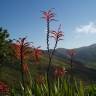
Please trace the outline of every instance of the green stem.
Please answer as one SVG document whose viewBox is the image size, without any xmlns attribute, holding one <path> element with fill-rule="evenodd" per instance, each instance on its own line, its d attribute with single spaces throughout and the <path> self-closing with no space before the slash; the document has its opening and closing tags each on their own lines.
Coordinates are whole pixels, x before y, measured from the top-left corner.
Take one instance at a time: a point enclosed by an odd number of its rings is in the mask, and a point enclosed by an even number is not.
<svg viewBox="0 0 96 96">
<path fill-rule="evenodd" d="M 49 93 L 48 91 L 49 95 L 50 96 L 51 96 L 50 83 L 49 75 L 50 65 L 51 61 L 50 56 L 49 43 L 49 32 L 50 34 L 49 25 L 49 20 L 47 20 L 47 48 L 49 61 L 47 71 L 47 77 L 48 89 Z"/>
<path fill-rule="evenodd" d="M 25 88 L 24 79 L 23 66 L 23 45 L 21 45 L 20 53 L 21 63 L 21 73 L 22 79 L 22 83 L 24 90 L 22 94 L 22 96 L 25 96 Z"/>
</svg>

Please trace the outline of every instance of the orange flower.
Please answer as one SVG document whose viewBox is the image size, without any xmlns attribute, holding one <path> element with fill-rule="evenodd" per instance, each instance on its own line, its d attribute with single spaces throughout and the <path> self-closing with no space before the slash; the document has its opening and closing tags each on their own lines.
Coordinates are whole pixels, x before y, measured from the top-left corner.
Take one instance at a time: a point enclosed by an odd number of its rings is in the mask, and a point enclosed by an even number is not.
<svg viewBox="0 0 96 96">
<path fill-rule="evenodd" d="M 48 21 L 51 22 L 49 21 L 55 20 L 54 17 L 55 17 L 55 13 L 52 12 L 52 9 L 51 9 L 47 11 L 42 11 L 44 16 L 41 18 L 43 18 Z"/>
<path fill-rule="evenodd" d="M 57 41 L 64 40 L 60 37 L 64 36 L 62 31 L 60 31 L 61 25 L 60 25 L 58 29 L 58 31 L 54 31 L 50 32 L 51 34 L 52 39 L 53 38 Z"/>
<path fill-rule="evenodd" d="M 36 62 L 39 62 L 39 59 L 42 54 L 41 48 L 40 50 L 39 48 L 41 47 L 36 47 L 38 48 L 34 48 L 33 51 L 33 55 Z"/>
</svg>

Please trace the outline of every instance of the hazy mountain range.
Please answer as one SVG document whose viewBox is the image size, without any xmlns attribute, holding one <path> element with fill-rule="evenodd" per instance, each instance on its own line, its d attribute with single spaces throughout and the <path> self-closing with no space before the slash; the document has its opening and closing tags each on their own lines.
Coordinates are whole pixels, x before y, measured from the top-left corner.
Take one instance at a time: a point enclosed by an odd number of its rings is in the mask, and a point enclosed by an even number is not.
<svg viewBox="0 0 96 96">
<path fill-rule="evenodd" d="M 88 67 L 92 68 L 96 68 L 96 44 L 94 44 L 92 45 L 78 48 L 73 49 L 75 50 L 76 54 L 74 57 L 74 61 L 80 62 L 81 63 Z M 67 59 L 68 57 L 68 55 L 67 50 L 69 49 L 59 48 L 57 49 L 56 50 L 55 55 L 62 58 Z"/>
</svg>

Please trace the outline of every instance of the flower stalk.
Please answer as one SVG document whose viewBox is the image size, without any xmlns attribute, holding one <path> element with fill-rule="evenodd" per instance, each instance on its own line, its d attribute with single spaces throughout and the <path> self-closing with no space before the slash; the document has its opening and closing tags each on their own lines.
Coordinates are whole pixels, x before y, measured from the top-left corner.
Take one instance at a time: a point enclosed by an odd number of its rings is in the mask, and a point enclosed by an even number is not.
<svg viewBox="0 0 96 96">
<path fill-rule="evenodd" d="M 59 28 L 58 27 L 58 32 L 54 31 L 51 32 L 52 37 L 51 35 L 51 37 L 55 38 L 55 44 L 53 49 L 51 53 L 50 50 L 50 45 L 49 47 L 50 43 L 49 45 L 50 30 L 50 22 L 56 19 L 53 18 L 55 17 L 55 13 L 52 12 L 52 10 L 47 10 L 49 11 L 43 11 L 43 17 L 42 18 L 46 20 L 47 24 L 47 33 L 46 37 L 47 45 L 48 56 L 49 60 L 47 70 L 47 80 L 48 86 L 49 96 L 51 96 L 51 91 L 50 87 L 51 89 L 50 80 L 50 76 L 49 72 L 50 74 L 50 69 L 53 55 L 54 55 L 55 50 L 57 46 L 58 41 L 62 39 L 59 39 L 63 36 L 62 32 L 60 30 L 61 24 Z"/>
<path fill-rule="evenodd" d="M 50 85 L 49 74 L 51 62 L 50 50 L 49 46 L 50 48 L 49 44 L 49 40 L 50 26 L 50 22 L 54 20 L 56 19 L 54 19 L 55 15 L 52 11 L 53 10 L 49 10 L 47 11 L 43 11 L 43 17 L 42 18 L 46 20 L 47 26 L 47 32 L 46 39 L 47 43 L 46 41 L 47 45 L 47 48 L 49 61 L 47 69 L 47 80 L 48 86 L 49 96 L 51 95 Z"/>
<path fill-rule="evenodd" d="M 24 60 L 28 58 L 29 52 L 29 50 L 27 50 L 29 46 L 30 43 L 28 42 L 26 42 L 26 37 L 22 38 L 19 38 L 19 40 L 16 40 L 15 48 L 16 46 L 15 51 L 17 57 L 20 61 L 20 68 L 21 72 L 22 84 L 23 88 L 22 86 L 23 90 L 22 96 L 26 96 L 26 89 L 24 88 L 26 88 L 25 84 L 24 75 L 25 72 L 23 71 L 26 71 L 24 65 L 25 67 L 24 63 L 25 65 Z"/>
</svg>

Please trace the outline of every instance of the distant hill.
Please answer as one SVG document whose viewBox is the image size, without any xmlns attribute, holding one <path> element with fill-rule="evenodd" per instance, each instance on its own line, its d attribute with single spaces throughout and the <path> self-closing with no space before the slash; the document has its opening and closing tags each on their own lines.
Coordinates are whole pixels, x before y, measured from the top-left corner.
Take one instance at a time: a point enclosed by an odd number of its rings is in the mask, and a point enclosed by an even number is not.
<svg viewBox="0 0 96 96">
<path fill-rule="evenodd" d="M 73 49 L 76 51 L 76 55 L 74 57 L 74 61 L 77 61 L 81 63 L 90 68 L 96 68 L 96 44 L 94 44 L 89 46 L 77 48 Z M 55 50 L 57 51 L 56 52 L 55 55 L 62 58 L 67 59 L 68 59 L 68 55 L 67 50 L 69 49 L 59 48 Z"/>
</svg>

